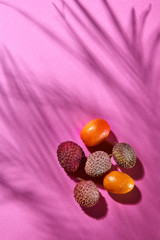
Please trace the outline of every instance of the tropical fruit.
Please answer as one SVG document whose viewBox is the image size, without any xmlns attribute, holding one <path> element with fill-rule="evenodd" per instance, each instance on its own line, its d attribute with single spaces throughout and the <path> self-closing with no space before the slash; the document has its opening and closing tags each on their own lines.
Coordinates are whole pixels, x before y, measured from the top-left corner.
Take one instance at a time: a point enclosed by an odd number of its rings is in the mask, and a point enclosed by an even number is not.
<svg viewBox="0 0 160 240">
<path fill-rule="evenodd" d="M 72 173 L 77 171 L 81 164 L 84 160 L 85 159 L 85 155 L 83 149 L 77 144 L 71 141 L 65 141 L 67 142 L 63 142 L 58 146 L 57 153 L 58 160 L 61 166 L 68 172 L 72 172 Z"/>
<path fill-rule="evenodd" d="M 112 153 L 114 159 L 118 165 L 123 167 L 126 168 L 130 168 L 134 167 L 137 157 L 136 159 L 136 154 L 133 149 L 129 144 L 125 143 L 116 143 L 113 148 Z"/>
<path fill-rule="evenodd" d="M 134 180 L 128 175 L 122 172 L 116 171 L 111 171 L 104 176 L 103 183 L 104 188 L 109 192 L 117 194 L 124 194 L 130 192 L 134 187 Z"/>
<path fill-rule="evenodd" d="M 97 118 L 89 122 L 85 125 L 81 131 L 80 135 L 82 139 L 86 146 L 90 147 L 98 145 L 102 142 L 103 142 L 105 138 L 109 135 L 110 131 L 110 127 L 109 124 L 105 120 Z"/>
<path fill-rule="evenodd" d="M 111 161 L 109 156 L 106 152 L 102 151 L 97 151 L 89 155 L 85 164 L 85 171 L 89 176 L 94 177 L 99 177 L 104 175 L 111 167 Z"/>
<path fill-rule="evenodd" d="M 98 188 L 93 181 L 89 180 L 82 180 L 78 183 L 77 183 L 74 189 L 74 197 L 75 199 L 81 207 L 91 207 L 95 205 L 98 202 L 100 195 Z"/>
</svg>

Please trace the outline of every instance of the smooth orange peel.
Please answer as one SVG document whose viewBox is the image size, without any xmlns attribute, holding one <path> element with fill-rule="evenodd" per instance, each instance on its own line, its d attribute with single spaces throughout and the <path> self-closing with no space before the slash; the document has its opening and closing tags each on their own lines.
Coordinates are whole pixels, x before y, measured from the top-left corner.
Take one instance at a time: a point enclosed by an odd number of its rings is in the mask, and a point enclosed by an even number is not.
<svg viewBox="0 0 160 240">
<path fill-rule="evenodd" d="M 90 147 L 98 145 L 103 142 L 105 138 L 109 135 L 110 131 L 110 127 L 108 123 L 108 122 L 103 119 L 101 119 L 97 118 L 89 122 L 85 125 L 81 131 L 80 135 L 82 139 L 86 146 Z"/>
</svg>

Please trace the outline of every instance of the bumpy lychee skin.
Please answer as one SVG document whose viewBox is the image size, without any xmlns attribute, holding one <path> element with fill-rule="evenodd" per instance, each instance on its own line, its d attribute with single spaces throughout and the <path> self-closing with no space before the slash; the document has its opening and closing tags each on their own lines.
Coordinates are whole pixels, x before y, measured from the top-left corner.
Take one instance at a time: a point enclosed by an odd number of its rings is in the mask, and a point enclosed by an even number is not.
<svg viewBox="0 0 160 240">
<path fill-rule="evenodd" d="M 97 151 L 89 155 L 85 164 L 85 171 L 87 174 L 88 175 L 92 177 L 98 177 L 103 176 L 106 172 L 110 170 L 112 164 L 109 156 L 106 152 L 102 151 Z"/>
<path fill-rule="evenodd" d="M 74 189 L 74 197 L 75 199 L 81 207 L 91 207 L 95 205 L 98 202 L 100 195 L 98 188 L 93 181 L 89 180 L 82 180 L 78 183 L 77 183 Z"/>
<path fill-rule="evenodd" d="M 83 149 L 77 144 L 71 141 L 67 141 L 62 143 L 58 146 L 57 153 L 58 160 L 61 166 L 68 172 L 72 172 L 72 173 L 77 171 L 79 167 L 84 160 L 85 159 L 85 155 Z"/>
<path fill-rule="evenodd" d="M 136 163 L 136 154 L 132 147 L 129 144 L 125 143 L 116 143 L 114 146 L 112 151 L 113 157 L 116 162 L 119 166 L 121 166 L 125 168 L 130 168 L 134 167 L 134 166 Z"/>
</svg>

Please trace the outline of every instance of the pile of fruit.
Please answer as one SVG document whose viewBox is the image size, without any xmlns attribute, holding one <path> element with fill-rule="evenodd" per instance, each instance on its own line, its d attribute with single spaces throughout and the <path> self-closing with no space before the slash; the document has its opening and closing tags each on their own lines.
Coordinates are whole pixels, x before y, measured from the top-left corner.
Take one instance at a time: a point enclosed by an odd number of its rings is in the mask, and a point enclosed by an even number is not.
<svg viewBox="0 0 160 240">
<path fill-rule="evenodd" d="M 110 157 L 112 157 L 103 151 L 96 151 L 88 156 L 87 160 L 85 160 L 85 155 L 83 149 L 77 144 L 71 141 L 67 141 L 62 143 L 58 146 L 57 153 L 58 160 L 61 166 L 69 173 L 73 173 L 77 172 L 81 165 L 84 164 L 85 173 L 89 176 L 93 178 L 103 177 L 103 187 L 109 192 L 117 194 L 124 194 L 130 192 L 134 187 L 134 180 L 128 175 L 122 172 L 118 171 L 109 171 L 112 165 Z M 81 132 L 81 138 L 87 147 L 91 147 L 96 146 L 103 142 L 108 136 L 110 132 L 110 126 L 105 120 L 101 119 L 94 119 L 88 123 L 84 126 Z M 74 189 L 74 197 L 75 199 L 81 207 L 92 207 L 98 202 L 100 195 L 98 188 L 95 183 L 91 180 L 85 180 L 81 179 L 76 185 Z M 136 155 L 133 149 L 129 144 L 125 143 L 116 143 L 112 150 L 112 154 L 113 158 L 118 165 L 125 168 L 131 168 L 135 166 L 136 160 Z"/>
</svg>

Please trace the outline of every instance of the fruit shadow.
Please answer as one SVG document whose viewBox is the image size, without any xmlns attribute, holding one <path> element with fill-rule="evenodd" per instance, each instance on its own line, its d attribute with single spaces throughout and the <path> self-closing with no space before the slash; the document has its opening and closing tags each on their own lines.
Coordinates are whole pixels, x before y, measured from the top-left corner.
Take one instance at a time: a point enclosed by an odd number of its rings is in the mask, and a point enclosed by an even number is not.
<svg viewBox="0 0 160 240">
<path fill-rule="evenodd" d="M 124 194 L 117 194 L 109 193 L 108 191 L 108 193 L 113 200 L 122 204 L 132 205 L 137 204 L 142 200 L 142 195 L 140 191 L 136 185 L 133 190 L 131 192 Z"/>
<path fill-rule="evenodd" d="M 118 142 L 116 135 L 111 131 L 110 132 L 110 133 L 108 137 L 100 144 L 97 146 L 91 147 L 87 147 L 87 148 L 90 153 L 92 153 L 96 151 L 103 151 L 109 154 L 112 154 L 112 150 L 114 145 Z"/>
<path fill-rule="evenodd" d="M 119 166 L 119 169 L 123 172 L 127 174 L 133 178 L 135 180 L 139 180 L 143 178 L 145 174 L 143 165 L 142 164 L 140 160 L 139 159 L 138 157 L 136 163 L 134 167 L 129 169 L 122 167 Z"/>
<path fill-rule="evenodd" d="M 98 202 L 95 206 L 87 208 L 85 207 L 81 207 L 84 212 L 84 213 L 93 218 L 97 219 L 101 219 L 105 217 L 107 215 L 108 211 L 108 207 L 105 199 L 101 194 L 100 192 L 100 197 Z"/>
</svg>

